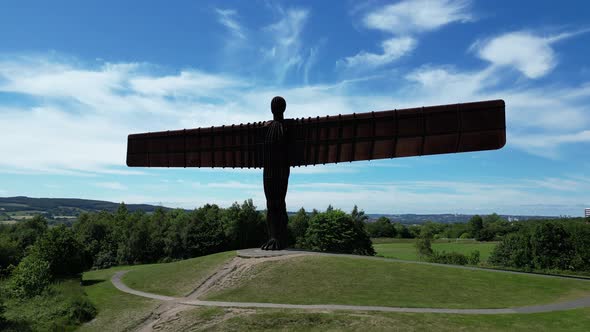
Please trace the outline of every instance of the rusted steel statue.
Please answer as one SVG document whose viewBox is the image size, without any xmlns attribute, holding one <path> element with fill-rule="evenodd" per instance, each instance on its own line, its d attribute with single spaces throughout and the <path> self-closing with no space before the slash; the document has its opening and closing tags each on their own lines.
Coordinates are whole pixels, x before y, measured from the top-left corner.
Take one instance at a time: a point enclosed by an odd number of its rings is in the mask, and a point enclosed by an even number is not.
<svg viewBox="0 0 590 332">
<path fill-rule="evenodd" d="M 127 165 L 131 167 L 201 167 L 264 168 L 264 190 L 267 201 L 267 223 L 269 240 L 261 248 L 267 250 L 279 250 L 285 248 L 287 241 L 287 214 L 285 200 L 291 167 L 343 162 L 499 149 L 506 144 L 504 100 L 497 100 L 386 111 L 299 119 L 284 119 L 283 114 L 286 108 L 286 101 L 281 97 L 274 97 L 271 103 L 272 121 L 227 126 L 167 131 L 128 135 Z"/>
</svg>

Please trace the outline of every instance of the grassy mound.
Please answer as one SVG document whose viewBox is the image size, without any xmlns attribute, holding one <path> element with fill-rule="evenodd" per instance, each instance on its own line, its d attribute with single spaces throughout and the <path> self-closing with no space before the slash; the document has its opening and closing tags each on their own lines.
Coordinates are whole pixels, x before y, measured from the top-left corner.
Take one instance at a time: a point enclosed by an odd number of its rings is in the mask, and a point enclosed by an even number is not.
<svg viewBox="0 0 590 332">
<path fill-rule="evenodd" d="M 440 241 L 441 240 L 433 242 L 432 249 L 436 251 L 455 252 L 469 256 L 472 251 L 478 250 L 480 253 L 480 261 L 487 261 L 497 243 L 493 242 L 462 241 L 458 242 L 454 242 Z M 374 248 L 378 256 L 397 259 L 417 261 L 419 259 L 417 255 L 415 244 L 415 240 L 401 240 L 397 239 L 387 243 L 375 243 Z"/>
<path fill-rule="evenodd" d="M 184 296 L 193 290 L 222 265 L 236 256 L 236 251 L 229 251 L 175 262 L 170 263 L 141 265 L 135 266 L 127 274 L 123 276 L 122 281 L 131 288 L 147 292 L 171 296 Z"/>
<path fill-rule="evenodd" d="M 256 309 L 235 311 L 229 314 L 227 310 L 216 308 L 200 308 L 180 313 L 178 319 L 170 322 L 167 326 L 169 331 L 193 330 L 198 331 L 204 330 L 209 331 L 483 331 L 557 331 L 586 332 L 590 323 L 590 308 L 539 314 L 483 315 L 416 314 L 393 313 L 357 312 L 317 312 L 290 310 Z M 200 330 L 199 326 L 207 326 Z"/>
<path fill-rule="evenodd" d="M 520 275 L 497 272 L 468 270 L 442 266 L 435 266 L 345 257 L 305 256 L 287 259 L 282 261 L 266 262 L 256 266 L 251 276 L 246 277 L 237 285 L 231 288 L 208 294 L 207 299 L 224 301 L 286 303 L 301 304 L 335 304 L 446 308 L 500 308 L 547 303 L 573 298 L 590 295 L 590 282 L 525 275 Z"/>
</svg>

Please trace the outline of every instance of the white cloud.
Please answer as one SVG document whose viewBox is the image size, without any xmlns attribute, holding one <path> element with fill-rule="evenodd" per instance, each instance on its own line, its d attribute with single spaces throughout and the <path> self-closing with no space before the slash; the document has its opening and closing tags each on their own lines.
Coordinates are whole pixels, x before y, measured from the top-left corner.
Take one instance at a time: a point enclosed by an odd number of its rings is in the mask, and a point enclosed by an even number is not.
<svg viewBox="0 0 590 332">
<path fill-rule="evenodd" d="M 560 156 L 560 146 L 567 145 L 574 143 L 590 143 L 590 129 L 572 133 L 551 134 L 553 133 L 535 134 L 530 134 L 514 135 L 510 140 L 512 145 L 518 147 L 531 153 L 546 157 L 557 158 Z"/>
<path fill-rule="evenodd" d="M 303 54 L 302 33 L 309 16 L 309 11 L 304 9 L 289 9 L 285 11 L 279 8 L 279 12 L 281 16 L 280 20 L 264 28 L 269 34 L 272 41 L 271 46 L 263 51 L 265 58 L 272 62 L 274 68 L 275 76 L 278 82 L 283 82 L 286 76 L 290 71 L 301 69 L 305 62 L 305 57 Z M 308 59 L 313 62 L 313 57 Z"/>
<path fill-rule="evenodd" d="M 28 174 L 37 172 L 65 174 L 79 176 L 94 176 L 98 173 L 126 175 L 157 174 L 150 170 L 125 168 L 126 138 L 129 133 L 260 121 L 270 118 L 269 100 L 279 93 L 288 100 L 287 117 L 297 117 L 343 114 L 375 110 L 501 98 L 506 100 L 509 137 L 507 146 L 556 159 L 562 152 L 562 147 L 577 143 L 587 143 L 590 117 L 586 106 L 590 98 L 590 85 L 528 88 L 505 88 L 501 79 L 504 75 L 501 67 L 493 66 L 477 71 L 461 71 L 452 67 L 421 67 L 405 75 L 405 81 L 397 79 L 396 93 L 366 93 L 355 88 L 367 80 L 381 80 L 386 78 L 375 76 L 331 84 L 284 88 L 260 83 L 256 86 L 245 85 L 246 79 L 188 69 L 175 73 L 156 73 L 150 64 L 104 64 L 92 67 L 48 58 L 24 61 L 0 61 L 0 91 L 30 97 L 26 103 L 18 106 L 0 106 L 0 131 L 11 140 L 0 140 L 0 154 L 11 158 L 0 158 L 0 172 Z M 334 166 L 295 168 L 294 173 L 310 174 L 333 173 L 354 173 L 356 168 Z M 222 172 L 254 174 L 260 170 L 228 170 Z M 201 172 L 219 172 L 204 168 Z"/>
<path fill-rule="evenodd" d="M 469 13 L 470 1 L 462 0 L 406 0 L 379 8 L 368 14 L 363 21 L 368 28 L 380 30 L 396 34 L 404 34 L 415 33 L 434 30 L 453 22 L 467 22 L 473 20 L 473 16 Z"/>
<path fill-rule="evenodd" d="M 400 181 L 388 183 L 364 183 L 360 182 L 350 183 L 315 183 L 291 185 L 287 198 L 288 208 L 292 210 L 304 206 L 308 209 L 324 209 L 330 204 L 337 208 L 349 211 L 355 204 L 372 213 L 411 213 L 417 211 L 421 213 L 488 213 L 497 212 L 518 214 L 524 211 L 529 214 L 542 214 L 539 206 L 549 202 L 560 206 L 564 209 L 575 210 L 576 203 L 572 202 L 571 198 L 548 190 L 557 185 L 567 183 L 568 179 L 551 179 L 543 181 L 504 179 L 504 181 L 496 182 L 454 181 Z M 579 201 L 590 200 L 590 196 L 581 187 L 576 189 L 580 194 Z"/>
<path fill-rule="evenodd" d="M 97 182 L 99 183 L 94 183 L 95 186 L 108 189 L 117 190 L 127 190 L 127 187 L 122 184 L 118 182 Z"/>
<path fill-rule="evenodd" d="M 216 13 L 218 16 L 218 22 L 227 28 L 232 34 L 241 39 L 245 39 L 246 38 L 242 27 L 235 18 L 237 15 L 237 11 L 230 9 L 215 9 Z"/>
<path fill-rule="evenodd" d="M 497 66 L 509 66 L 516 69 L 529 78 L 534 79 L 544 76 L 553 70 L 557 63 L 557 57 L 552 47 L 553 43 L 587 32 L 589 30 L 579 30 L 581 31 L 564 33 L 557 35 L 543 37 L 528 31 L 519 31 L 506 33 L 489 39 L 489 40 L 476 42 L 471 49 L 476 49 L 479 57 Z"/>
<path fill-rule="evenodd" d="M 362 51 L 355 55 L 336 62 L 339 64 L 343 64 L 348 68 L 371 69 L 392 63 L 416 48 L 417 42 L 416 34 L 437 29 L 447 24 L 455 22 L 466 22 L 473 19 L 469 11 L 470 1 L 460 0 L 407 0 L 374 9 L 363 17 L 363 24 L 369 29 L 380 30 L 397 36 L 384 40 L 381 45 L 383 53 L 379 54 Z"/>
<path fill-rule="evenodd" d="M 230 87 L 240 86 L 246 84 L 239 81 L 218 75 L 213 75 L 194 70 L 182 71 L 177 75 L 171 75 L 159 77 L 149 76 L 140 76 L 129 80 L 132 89 L 138 93 L 143 94 L 159 96 L 185 96 L 206 95 L 211 94 L 213 90 L 226 89 Z"/>
<path fill-rule="evenodd" d="M 380 54 L 370 53 L 363 51 L 354 56 L 344 58 L 344 62 L 347 67 L 357 67 L 361 66 L 366 67 L 378 67 L 390 63 L 407 54 L 415 48 L 417 43 L 415 39 L 411 37 L 397 37 L 388 39 L 382 42 L 383 53 Z"/>
</svg>

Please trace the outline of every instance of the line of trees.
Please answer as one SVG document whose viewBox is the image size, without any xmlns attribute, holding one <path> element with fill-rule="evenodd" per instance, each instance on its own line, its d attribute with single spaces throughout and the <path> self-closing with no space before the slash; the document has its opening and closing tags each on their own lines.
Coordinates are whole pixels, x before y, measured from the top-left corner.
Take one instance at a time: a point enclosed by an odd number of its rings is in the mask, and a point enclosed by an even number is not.
<svg viewBox="0 0 590 332">
<path fill-rule="evenodd" d="M 517 226 L 513 223 L 509 222 L 498 215 L 494 213 L 486 216 L 475 215 L 466 223 L 440 223 L 428 221 L 421 225 L 413 225 L 407 226 L 397 222 L 392 222 L 388 217 L 381 217 L 375 221 L 367 223 L 366 227 L 367 231 L 372 238 L 386 237 L 395 238 L 419 238 L 423 229 L 427 229 L 427 232 L 433 236 L 433 239 L 446 238 L 452 238 L 475 239 L 479 241 L 499 241 L 507 234 L 511 233 L 517 230 Z"/>
<path fill-rule="evenodd" d="M 518 230 L 504 237 L 502 241 L 496 246 L 489 260 L 491 264 L 525 270 L 548 270 L 590 272 L 590 220 L 585 221 L 579 218 L 577 219 L 547 220 L 528 223 L 519 223 Z"/>
<path fill-rule="evenodd" d="M 221 208 L 216 205 L 208 204 L 192 211 L 159 209 L 152 213 L 136 212 L 130 213 L 124 203 L 114 212 L 83 213 L 71 228 L 64 225 L 49 228 L 46 220 L 41 216 L 13 225 L 1 225 L 0 230 L 0 276 L 12 276 L 10 284 L 16 296 L 24 297 L 37 295 L 52 281 L 60 278 L 77 277 L 82 271 L 93 268 L 106 268 L 118 265 L 164 262 L 200 256 L 222 251 L 244 248 L 258 247 L 267 240 L 265 213 L 258 211 L 250 199 L 241 204 L 235 203 L 228 208 Z M 375 254 L 369 237 L 365 230 L 366 215 L 355 207 L 351 214 L 330 207 L 324 212 L 306 213 L 303 208 L 289 220 L 290 246 L 315 250 L 370 255 Z"/>
</svg>

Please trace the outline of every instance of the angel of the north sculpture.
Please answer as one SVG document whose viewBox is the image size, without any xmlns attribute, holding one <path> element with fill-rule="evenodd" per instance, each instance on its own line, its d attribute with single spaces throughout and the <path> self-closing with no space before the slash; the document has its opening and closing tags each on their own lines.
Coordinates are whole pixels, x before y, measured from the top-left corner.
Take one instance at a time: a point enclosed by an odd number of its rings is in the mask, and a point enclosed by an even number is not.
<svg viewBox="0 0 590 332">
<path fill-rule="evenodd" d="M 267 218 L 268 240 L 261 248 L 267 250 L 280 250 L 286 247 L 288 218 L 285 203 L 290 167 L 380 159 L 500 149 L 505 145 L 505 104 L 503 100 L 495 100 L 384 111 L 308 118 L 285 119 L 283 115 L 287 102 L 281 97 L 275 97 L 270 104 L 274 120 L 236 125 L 134 134 L 128 136 L 127 165 L 131 167 L 199 167 L 263 168 L 263 182 L 267 205 Z"/>
</svg>

